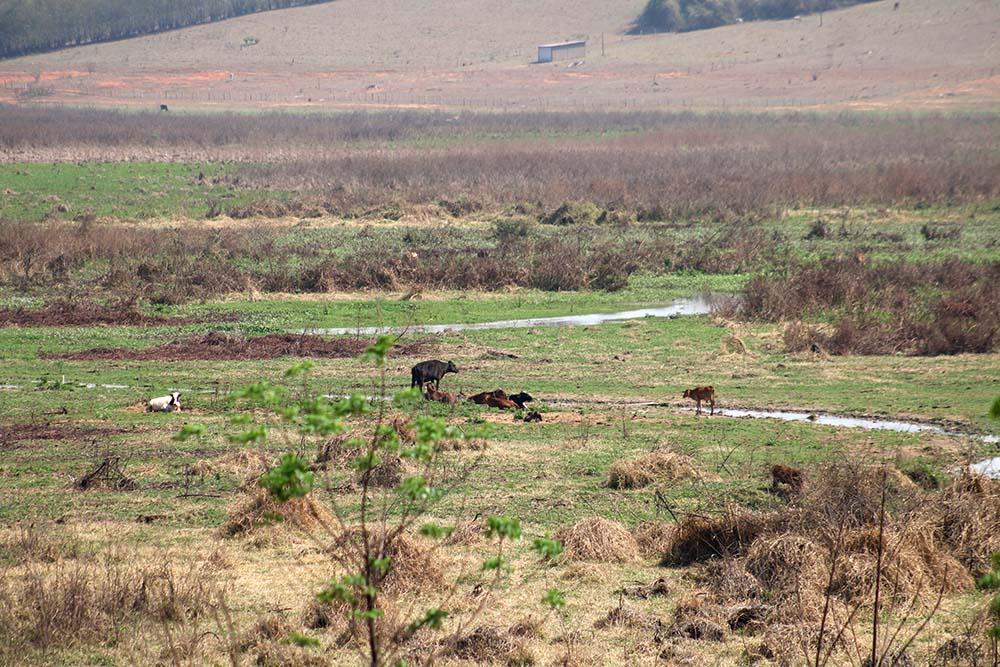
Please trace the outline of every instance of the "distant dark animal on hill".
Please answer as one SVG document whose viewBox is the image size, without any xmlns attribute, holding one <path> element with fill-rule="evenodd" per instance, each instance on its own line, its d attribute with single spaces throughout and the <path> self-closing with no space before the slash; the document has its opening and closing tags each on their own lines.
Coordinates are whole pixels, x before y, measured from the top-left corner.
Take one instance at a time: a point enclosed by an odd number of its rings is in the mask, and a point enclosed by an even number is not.
<svg viewBox="0 0 1000 667">
<path fill-rule="evenodd" d="M 169 111 L 169 109 L 167 105 L 165 104 L 161 104 L 160 106 L 160 110 L 161 112 L 165 112 Z"/>
<path fill-rule="evenodd" d="M 508 398 L 505 392 L 501 389 L 497 389 L 491 392 L 482 392 L 469 397 L 467 400 L 474 403 L 482 405 L 482 404 L 486 404 L 487 397 L 504 398 Z"/>
<path fill-rule="evenodd" d="M 509 395 L 507 398 L 515 403 L 520 409 L 524 409 L 526 403 L 531 402 L 535 399 L 528 393 L 522 391 L 517 394 Z"/>
<path fill-rule="evenodd" d="M 451 393 L 438 390 L 432 387 L 430 382 L 428 382 L 425 387 L 425 391 L 424 396 L 426 400 L 431 400 L 453 405 L 457 403 L 457 399 L 455 395 Z"/>
<path fill-rule="evenodd" d="M 486 399 L 484 404 L 490 407 L 494 407 L 502 410 L 517 409 L 517 404 L 508 398 L 501 398 L 491 395 L 489 395 Z"/>
<path fill-rule="evenodd" d="M 687 398 L 697 401 L 696 414 L 701 414 L 701 403 L 704 401 L 710 403 L 711 409 L 710 415 L 714 415 L 715 397 L 715 391 L 713 386 L 706 386 L 685 390 L 683 393 L 683 398 Z"/>
<path fill-rule="evenodd" d="M 421 362 L 411 368 L 411 388 L 416 387 L 423 387 L 426 383 L 434 381 L 436 389 L 439 389 L 439 384 L 444 375 L 448 373 L 458 373 L 457 367 L 451 362 L 444 362 L 437 360 L 430 360 Z"/>
</svg>

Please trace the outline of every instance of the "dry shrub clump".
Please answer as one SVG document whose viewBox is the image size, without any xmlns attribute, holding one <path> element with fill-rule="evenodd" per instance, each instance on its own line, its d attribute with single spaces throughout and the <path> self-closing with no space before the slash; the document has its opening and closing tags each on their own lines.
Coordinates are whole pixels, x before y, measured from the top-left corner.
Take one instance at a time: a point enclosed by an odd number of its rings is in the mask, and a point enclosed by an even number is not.
<svg viewBox="0 0 1000 667">
<path fill-rule="evenodd" d="M 752 278 L 736 311 L 747 320 L 792 321 L 784 333 L 785 348 L 790 352 L 821 351 L 831 354 L 895 354 L 932 355 L 992 352 L 1000 341 L 1000 301 L 995 298 L 996 286 L 1000 280 L 1000 262 L 976 263 L 956 259 L 928 262 L 898 261 L 891 263 L 873 263 L 861 257 L 828 259 L 812 264 L 794 263 L 780 271 Z M 800 322 L 803 316 L 807 319 L 829 319 L 832 323 L 822 326 Z"/>
<path fill-rule="evenodd" d="M 884 608 L 930 607 L 937 594 L 971 590 L 976 567 L 986 567 L 990 553 L 999 548 L 997 533 L 1000 510 L 999 483 L 975 478 L 964 479 L 942 493 L 927 495 L 907 479 L 905 484 L 887 469 L 840 465 L 813 472 L 786 508 L 768 513 L 730 512 L 718 518 L 690 517 L 680 523 L 663 559 L 665 565 L 703 564 L 696 576 L 710 591 L 699 603 L 703 615 L 723 625 L 755 632 L 763 628 L 797 633 L 806 643 L 814 641 L 828 596 L 831 618 L 845 620 L 852 609 L 870 606 L 882 550 L 881 586 Z M 766 641 L 775 651 L 786 642 Z M 885 516 L 880 542 L 879 521 L 884 508 Z"/>
<path fill-rule="evenodd" d="M 615 461 L 609 469 L 607 486 L 614 489 L 627 489 L 640 488 L 656 482 L 669 483 L 698 476 L 689 457 L 668 451 L 658 451 L 633 459 Z"/>
<path fill-rule="evenodd" d="M 685 565 L 713 558 L 738 555 L 742 554 L 749 545 L 769 528 L 779 517 L 772 515 L 758 514 L 736 509 L 731 509 L 721 516 L 713 518 L 700 516 L 692 516 L 685 519 L 678 525 L 673 535 L 668 550 L 663 554 L 662 565 Z"/>
<path fill-rule="evenodd" d="M 564 546 L 566 556 L 571 559 L 578 559 L 599 562 L 629 562 L 637 559 L 639 555 L 638 545 L 634 537 L 622 524 L 598 517 L 582 520 L 571 527 L 564 527 L 556 532 L 555 539 L 561 541 Z"/>
<path fill-rule="evenodd" d="M 252 487 L 246 489 L 230 508 L 228 519 L 223 528 L 223 535 L 230 537 L 248 534 L 264 527 L 284 524 L 307 530 L 323 525 L 328 526 L 333 525 L 333 519 L 328 510 L 310 496 L 295 498 L 283 503 L 276 502 L 264 488 Z"/>
<path fill-rule="evenodd" d="M 993 553 L 1000 552 L 1000 481 L 992 480 L 982 476 L 965 476 L 944 490 L 933 504 L 928 504 L 929 522 L 935 529 L 936 536 L 949 546 L 949 552 L 963 564 L 977 577 L 984 575 L 990 570 L 990 559 Z"/>
<path fill-rule="evenodd" d="M 431 543 L 423 538 L 402 533 L 380 548 L 382 538 L 376 530 L 368 535 L 373 548 L 371 552 L 376 553 L 378 558 L 390 558 L 390 566 L 380 586 L 380 591 L 391 596 L 409 592 L 434 590 L 444 584 L 444 568 Z M 339 562 L 355 562 L 363 558 L 364 548 L 364 535 L 360 529 L 353 529 L 340 535 L 329 548 L 332 557 Z"/>
</svg>

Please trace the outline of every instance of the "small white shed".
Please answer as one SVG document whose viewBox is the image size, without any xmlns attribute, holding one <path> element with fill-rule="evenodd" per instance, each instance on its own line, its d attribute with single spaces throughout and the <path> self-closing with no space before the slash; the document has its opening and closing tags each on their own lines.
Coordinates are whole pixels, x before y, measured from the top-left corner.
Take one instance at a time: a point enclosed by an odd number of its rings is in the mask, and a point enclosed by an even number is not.
<svg viewBox="0 0 1000 667">
<path fill-rule="evenodd" d="M 582 58 L 586 55 L 586 40 L 578 40 L 542 45 L 538 45 L 538 55 L 537 62 L 541 63 L 552 62 L 556 60 Z"/>
</svg>

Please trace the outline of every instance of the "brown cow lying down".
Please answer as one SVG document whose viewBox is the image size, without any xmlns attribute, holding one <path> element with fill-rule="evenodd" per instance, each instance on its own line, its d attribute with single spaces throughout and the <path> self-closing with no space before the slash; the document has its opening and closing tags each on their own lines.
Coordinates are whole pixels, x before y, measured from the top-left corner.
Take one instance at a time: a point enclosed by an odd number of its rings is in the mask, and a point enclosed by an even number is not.
<svg viewBox="0 0 1000 667">
<path fill-rule="evenodd" d="M 437 390 L 428 382 L 425 388 L 424 398 L 427 400 L 431 400 L 449 404 L 457 404 L 457 399 L 455 395 L 451 393 Z"/>
<path fill-rule="evenodd" d="M 484 404 L 490 407 L 494 407 L 502 410 L 517 409 L 517 404 L 507 398 L 501 398 L 490 394 L 486 399 Z"/>
<path fill-rule="evenodd" d="M 501 399 L 506 399 L 507 397 L 506 393 L 501 389 L 497 389 L 492 392 L 483 392 L 469 397 L 467 400 L 480 405 L 486 404 L 488 396 Z"/>
<path fill-rule="evenodd" d="M 701 403 L 704 401 L 710 403 L 711 409 L 710 415 L 714 415 L 715 397 L 715 391 L 713 386 L 706 386 L 685 390 L 683 393 L 683 398 L 689 398 L 695 400 L 697 404 L 696 410 L 696 414 L 701 414 Z"/>
</svg>

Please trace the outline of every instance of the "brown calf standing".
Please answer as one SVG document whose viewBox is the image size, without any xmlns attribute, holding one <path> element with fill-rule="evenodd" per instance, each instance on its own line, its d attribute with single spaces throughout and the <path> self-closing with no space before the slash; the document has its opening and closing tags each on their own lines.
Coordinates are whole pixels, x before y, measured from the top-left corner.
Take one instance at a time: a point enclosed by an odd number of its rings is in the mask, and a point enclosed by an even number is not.
<svg viewBox="0 0 1000 667">
<path fill-rule="evenodd" d="M 431 386 L 429 381 L 425 386 L 425 391 L 424 396 L 426 400 L 431 400 L 453 405 L 457 403 L 457 399 L 454 394 L 447 392 L 438 390 Z"/>
<path fill-rule="evenodd" d="M 697 405 L 696 410 L 696 414 L 701 414 L 701 403 L 704 401 L 710 403 L 710 415 L 714 415 L 715 397 L 715 391 L 713 386 L 705 386 L 686 390 L 683 393 L 683 398 L 689 398 L 695 400 Z"/>
</svg>

